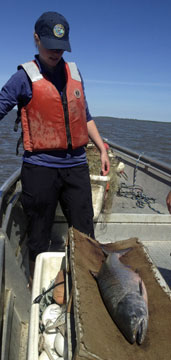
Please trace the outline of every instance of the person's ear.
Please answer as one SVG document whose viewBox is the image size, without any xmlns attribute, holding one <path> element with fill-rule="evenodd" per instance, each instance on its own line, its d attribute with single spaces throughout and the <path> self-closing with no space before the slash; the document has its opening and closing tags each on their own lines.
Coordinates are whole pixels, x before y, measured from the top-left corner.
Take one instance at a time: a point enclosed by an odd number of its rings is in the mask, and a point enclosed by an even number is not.
<svg viewBox="0 0 171 360">
<path fill-rule="evenodd" d="M 39 37 L 37 33 L 34 33 L 34 38 L 36 46 L 38 46 L 38 45 L 40 41 Z"/>
</svg>

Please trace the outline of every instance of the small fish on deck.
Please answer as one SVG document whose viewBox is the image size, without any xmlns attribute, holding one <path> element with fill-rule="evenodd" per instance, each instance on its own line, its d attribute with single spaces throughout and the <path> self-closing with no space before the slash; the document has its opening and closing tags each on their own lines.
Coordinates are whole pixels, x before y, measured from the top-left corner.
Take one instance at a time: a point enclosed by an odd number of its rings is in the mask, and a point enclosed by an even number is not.
<svg viewBox="0 0 171 360">
<path fill-rule="evenodd" d="M 137 272 L 135 272 L 129 267 L 120 262 L 120 258 L 133 248 L 129 248 L 116 252 L 108 253 L 102 246 L 102 249 L 107 256 L 98 273 L 91 272 L 94 277 L 96 278 L 103 301 L 110 315 L 128 341 L 132 344 L 135 342 L 142 344 L 146 335 L 148 324 L 148 305 L 147 292 L 144 283 Z"/>
</svg>

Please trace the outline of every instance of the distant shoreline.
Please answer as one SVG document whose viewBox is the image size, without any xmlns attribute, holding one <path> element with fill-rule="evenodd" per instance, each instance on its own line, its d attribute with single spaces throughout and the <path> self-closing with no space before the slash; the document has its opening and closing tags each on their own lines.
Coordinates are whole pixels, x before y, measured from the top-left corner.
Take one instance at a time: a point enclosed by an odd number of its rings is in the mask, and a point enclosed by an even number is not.
<svg viewBox="0 0 171 360">
<path fill-rule="evenodd" d="M 167 124 L 169 123 L 170 125 L 171 121 L 165 121 L 151 120 L 147 120 L 132 118 L 125 118 L 119 117 L 103 116 L 93 116 L 93 119 L 96 120 L 96 119 L 98 120 L 102 120 L 106 119 L 111 120 L 121 120 L 125 121 L 127 120 L 136 121 L 149 122 L 156 123 L 160 123 L 164 124 L 163 123 Z"/>
<path fill-rule="evenodd" d="M 122 121 L 137 121 L 146 122 L 159 123 L 170 124 L 171 122 L 171 121 L 163 121 L 147 120 L 132 118 L 127 118 L 107 116 L 93 116 L 93 119 L 96 120 L 96 119 L 99 120 L 105 120 L 105 119 L 113 121 L 121 120 Z M 15 109 L 13 109 L 4 117 L 9 118 L 11 119 L 9 120 L 15 120 L 16 118 L 17 110 Z"/>
</svg>

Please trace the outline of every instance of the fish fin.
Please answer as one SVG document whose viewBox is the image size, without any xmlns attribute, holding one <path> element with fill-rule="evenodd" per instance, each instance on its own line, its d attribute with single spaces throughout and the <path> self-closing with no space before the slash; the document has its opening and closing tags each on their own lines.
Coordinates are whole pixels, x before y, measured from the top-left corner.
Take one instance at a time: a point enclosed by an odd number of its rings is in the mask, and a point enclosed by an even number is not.
<svg viewBox="0 0 171 360">
<path fill-rule="evenodd" d="M 143 289 L 142 278 L 139 282 L 139 290 L 141 297 L 143 294 Z"/>
<path fill-rule="evenodd" d="M 99 273 L 91 270 L 90 271 L 91 275 L 96 279 L 97 279 L 98 274 Z"/>
</svg>

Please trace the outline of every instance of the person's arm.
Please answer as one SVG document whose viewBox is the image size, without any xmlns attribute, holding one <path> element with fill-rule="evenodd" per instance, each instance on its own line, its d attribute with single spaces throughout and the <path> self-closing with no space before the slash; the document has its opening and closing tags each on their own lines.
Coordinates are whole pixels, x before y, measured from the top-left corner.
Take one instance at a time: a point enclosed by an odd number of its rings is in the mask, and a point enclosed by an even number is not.
<svg viewBox="0 0 171 360">
<path fill-rule="evenodd" d="M 0 92 L 0 120 L 11 110 L 14 106 L 20 104 L 20 100 L 24 106 L 28 103 L 32 96 L 32 91 L 30 82 L 24 70 L 22 69 L 21 69 L 14 74 L 3 87 L 1 91 Z"/>
<path fill-rule="evenodd" d="M 167 196 L 166 198 L 166 202 L 168 209 L 168 210 L 171 215 L 171 191 L 170 191 Z"/>
<path fill-rule="evenodd" d="M 100 152 L 101 162 L 101 171 L 103 176 L 107 175 L 110 169 L 110 164 L 107 152 L 102 139 L 101 137 L 94 121 L 92 118 L 91 114 L 90 114 L 87 102 L 85 92 L 83 79 L 81 75 L 80 70 L 79 73 L 81 78 L 83 89 L 85 101 L 86 116 L 87 122 L 88 134 L 90 138 L 94 143 L 97 147 Z"/>
<path fill-rule="evenodd" d="M 107 152 L 103 141 L 99 133 L 95 123 L 94 120 L 91 120 L 87 122 L 88 132 L 88 134 L 91 139 L 100 151 L 101 163 L 101 168 L 102 174 L 103 176 L 107 175 L 110 169 L 110 164 Z"/>
</svg>

